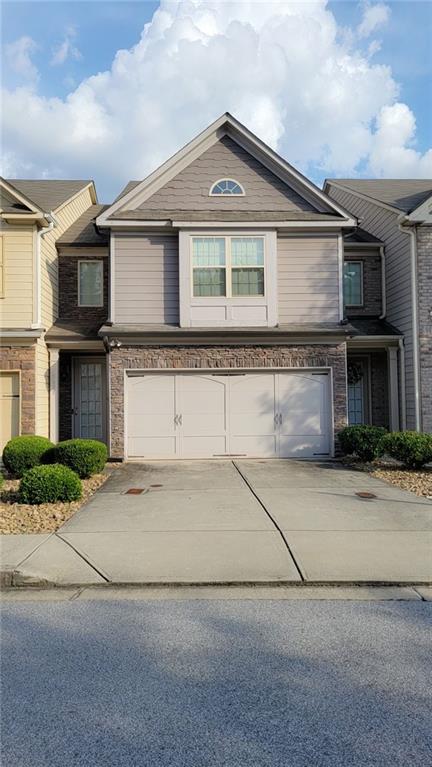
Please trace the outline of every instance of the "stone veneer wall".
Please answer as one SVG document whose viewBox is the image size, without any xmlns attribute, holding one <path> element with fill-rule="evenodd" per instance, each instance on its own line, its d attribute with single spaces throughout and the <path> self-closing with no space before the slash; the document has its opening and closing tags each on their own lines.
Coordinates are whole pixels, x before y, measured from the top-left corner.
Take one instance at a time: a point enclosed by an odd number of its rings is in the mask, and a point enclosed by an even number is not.
<svg viewBox="0 0 432 767">
<path fill-rule="evenodd" d="M 110 454 L 114 458 L 124 458 L 124 370 L 129 369 L 188 369 L 193 370 L 243 368 L 255 369 L 272 368 L 329 367 L 333 370 L 334 412 L 334 422 L 335 434 L 346 425 L 347 412 L 346 403 L 346 343 L 334 345 L 324 345 L 314 344 L 302 346 L 295 345 L 277 346 L 183 346 L 167 347 L 155 346 L 149 347 L 123 346 L 110 352 L 108 361 L 110 378 L 111 434 Z"/>
<path fill-rule="evenodd" d="M 35 434 L 35 409 L 36 405 L 35 398 L 35 354 L 36 344 L 29 346 L 4 346 L 0 347 L 0 370 L 5 371 L 21 371 L 21 399 L 20 403 L 21 413 L 21 434 Z"/>
<path fill-rule="evenodd" d="M 432 433 L 432 318 L 431 314 L 432 308 L 432 226 L 423 225 L 417 228 L 417 257 L 418 291 L 420 371 L 421 405 L 422 427 L 423 431 Z"/>
</svg>

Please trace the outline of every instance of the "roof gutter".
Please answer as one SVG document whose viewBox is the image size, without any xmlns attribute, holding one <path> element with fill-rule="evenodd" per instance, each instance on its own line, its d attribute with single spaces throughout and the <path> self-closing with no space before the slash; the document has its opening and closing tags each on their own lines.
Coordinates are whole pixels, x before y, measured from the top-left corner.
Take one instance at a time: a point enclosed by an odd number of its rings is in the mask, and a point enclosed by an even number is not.
<svg viewBox="0 0 432 767">
<path fill-rule="evenodd" d="M 34 250 L 34 265 L 35 275 L 34 284 L 35 288 L 33 310 L 33 318 L 32 329 L 40 329 L 42 325 L 41 308 L 41 241 L 44 236 L 58 225 L 58 224 L 52 212 L 50 213 L 45 213 L 44 216 L 48 222 L 48 226 L 42 228 L 36 231 L 36 240 Z"/>
<path fill-rule="evenodd" d="M 420 392 L 420 372 L 419 349 L 419 329 L 418 306 L 418 289 L 417 266 L 417 248 L 416 225 L 411 222 L 404 214 L 398 221 L 398 227 L 400 231 L 410 236 L 410 265 L 411 287 L 412 321 L 413 355 L 414 388 L 415 406 L 415 431 L 421 431 Z"/>
</svg>

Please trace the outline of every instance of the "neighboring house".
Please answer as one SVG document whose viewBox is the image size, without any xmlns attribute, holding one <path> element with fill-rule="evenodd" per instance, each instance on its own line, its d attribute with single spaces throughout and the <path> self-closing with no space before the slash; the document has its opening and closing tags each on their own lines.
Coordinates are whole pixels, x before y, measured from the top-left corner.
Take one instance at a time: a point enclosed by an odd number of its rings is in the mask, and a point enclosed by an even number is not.
<svg viewBox="0 0 432 767">
<path fill-rule="evenodd" d="M 399 384 L 400 401 L 399 422 L 401 428 L 414 429 L 432 432 L 432 180 L 381 180 L 331 179 L 326 181 L 324 189 L 333 199 L 350 210 L 359 219 L 359 224 L 382 243 L 385 298 L 381 315 L 402 334 L 397 363 L 400 371 Z M 356 257 L 350 250 L 349 258 L 357 261 L 356 271 L 350 278 L 359 296 L 362 284 L 366 296 L 373 289 L 378 295 L 377 280 L 371 274 L 371 260 L 359 249 Z M 389 364 L 394 364 L 395 355 L 386 338 L 380 342 L 382 350 L 388 348 Z M 397 425 L 396 395 L 394 390 L 389 405 L 395 410 L 391 425 Z M 360 312 L 356 307 L 349 307 L 349 316 L 363 314 L 363 305 Z M 350 394 L 353 404 L 356 395 L 353 386 Z M 349 354 L 353 347 L 350 343 L 348 347 Z M 359 324 L 353 318 L 352 324 Z"/>
<path fill-rule="evenodd" d="M 37 434 L 49 436 L 50 396 L 49 386 L 50 362 L 44 332 L 53 325 L 58 313 L 58 285 L 56 240 L 90 206 L 96 202 L 96 192 L 92 181 L 63 181 L 0 179 L 1 198 L 0 225 L 0 420 L 0 451 L 9 437 L 21 434 Z"/>
</svg>

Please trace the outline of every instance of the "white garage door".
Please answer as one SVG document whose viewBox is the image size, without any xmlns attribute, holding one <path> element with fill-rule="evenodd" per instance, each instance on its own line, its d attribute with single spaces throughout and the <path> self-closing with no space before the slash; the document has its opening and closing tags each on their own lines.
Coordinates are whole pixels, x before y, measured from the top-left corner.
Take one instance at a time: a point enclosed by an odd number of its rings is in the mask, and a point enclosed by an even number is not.
<svg viewBox="0 0 432 767">
<path fill-rule="evenodd" d="M 329 374 L 303 371 L 278 373 L 180 374 L 131 374 L 127 379 L 126 406 L 126 453 L 129 458 L 207 458 L 235 455 L 253 457 L 321 457 L 331 454 L 330 433 L 331 424 Z"/>
</svg>

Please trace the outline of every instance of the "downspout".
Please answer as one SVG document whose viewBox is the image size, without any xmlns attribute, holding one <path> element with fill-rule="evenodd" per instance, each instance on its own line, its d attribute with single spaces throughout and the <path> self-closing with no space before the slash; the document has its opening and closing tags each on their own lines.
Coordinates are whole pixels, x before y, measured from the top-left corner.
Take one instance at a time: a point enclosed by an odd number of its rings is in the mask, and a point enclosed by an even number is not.
<svg viewBox="0 0 432 767">
<path fill-rule="evenodd" d="M 420 377 L 419 354 L 419 330 L 418 307 L 418 291 L 417 268 L 417 249 L 416 226 L 411 225 L 410 228 L 403 226 L 403 222 L 407 220 L 402 217 L 399 222 L 398 226 L 400 230 L 410 236 L 410 265 L 411 287 L 412 321 L 413 355 L 414 388 L 415 400 L 415 431 L 421 431 L 420 396 Z"/>
<path fill-rule="evenodd" d="M 385 252 L 383 244 L 379 250 L 380 250 L 381 266 L 381 292 L 382 310 L 379 316 L 380 320 L 385 318 L 387 313 L 386 298 L 386 269 Z"/>
<path fill-rule="evenodd" d="M 405 352 L 404 339 L 400 337 L 398 342 L 399 348 L 400 372 L 400 390 L 401 414 L 401 428 L 403 431 L 406 430 L 406 397 L 405 374 Z"/>
<path fill-rule="evenodd" d="M 32 328 L 41 328 L 42 323 L 41 312 L 41 238 L 57 226 L 57 222 L 53 214 L 49 213 L 44 216 L 49 222 L 48 226 L 39 229 L 36 233 L 35 267 L 36 274 L 35 277 L 35 289 L 36 293 L 35 300 L 35 309 L 33 319 Z"/>
</svg>

